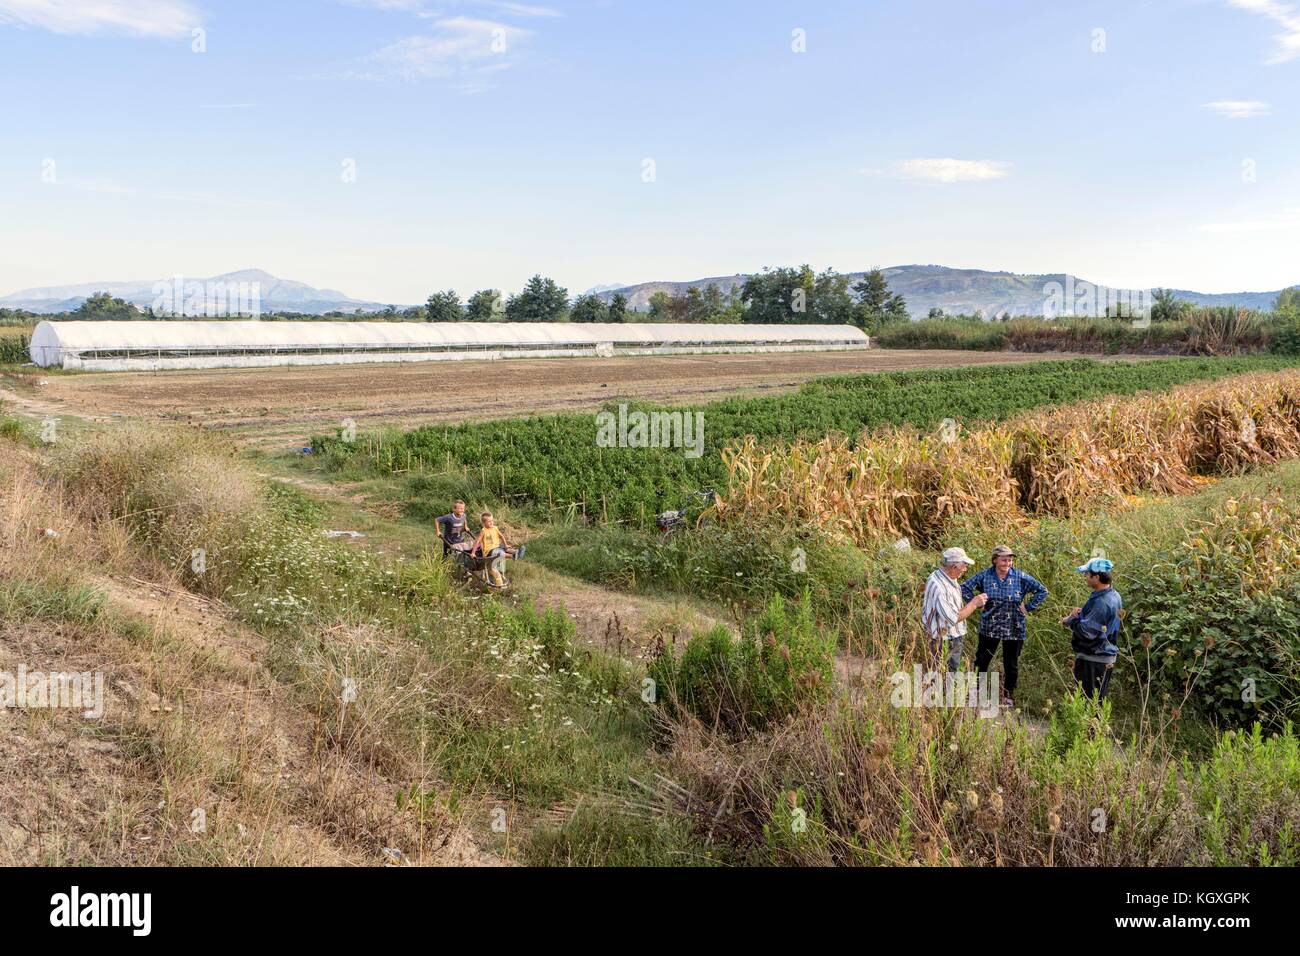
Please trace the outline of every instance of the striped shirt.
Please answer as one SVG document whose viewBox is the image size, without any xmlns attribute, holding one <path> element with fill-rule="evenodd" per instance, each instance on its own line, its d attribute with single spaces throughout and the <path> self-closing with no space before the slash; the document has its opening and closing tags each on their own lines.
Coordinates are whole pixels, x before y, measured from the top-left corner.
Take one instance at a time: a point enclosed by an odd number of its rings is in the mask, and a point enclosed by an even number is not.
<svg viewBox="0 0 1300 956">
<path fill-rule="evenodd" d="M 921 623 L 927 637 L 933 640 L 964 637 L 967 631 L 967 622 L 957 619 L 964 605 L 960 583 L 949 577 L 942 567 L 935 570 L 927 579 L 924 598 Z"/>
</svg>

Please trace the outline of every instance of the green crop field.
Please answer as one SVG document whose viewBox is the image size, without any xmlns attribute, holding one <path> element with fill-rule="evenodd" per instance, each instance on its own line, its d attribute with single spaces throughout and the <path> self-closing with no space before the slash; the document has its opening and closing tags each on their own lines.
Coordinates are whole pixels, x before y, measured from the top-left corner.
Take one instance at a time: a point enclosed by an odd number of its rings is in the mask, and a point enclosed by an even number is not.
<svg viewBox="0 0 1300 956">
<path fill-rule="evenodd" d="M 703 414 L 704 455 L 688 458 L 681 448 L 622 448 L 597 446 L 595 416 L 577 414 L 418 429 L 403 434 L 363 435 L 350 442 L 337 435 L 314 438 L 312 448 L 334 467 L 352 466 L 377 474 L 416 470 L 463 469 L 493 496 L 548 507 L 578 507 L 605 520 L 642 521 L 659 509 L 676 506 L 692 490 L 720 487 L 725 479 L 720 450 L 741 437 L 752 434 L 763 441 L 785 441 L 901 424 L 930 428 L 948 417 L 962 422 L 1002 420 L 1031 408 L 1111 395 L 1123 395 L 1250 372 L 1275 370 L 1300 364 L 1300 360 L 1272 356 L 1215 359 L 1168 359 L 1134 363 L 1100 363 L 1090 360 L 1054 361 L 1011 367 L 989 367 L 835 377 L 807 383 L 793 394 L 772 398 L 724 400 L 684 410 Z"/>
</svg>

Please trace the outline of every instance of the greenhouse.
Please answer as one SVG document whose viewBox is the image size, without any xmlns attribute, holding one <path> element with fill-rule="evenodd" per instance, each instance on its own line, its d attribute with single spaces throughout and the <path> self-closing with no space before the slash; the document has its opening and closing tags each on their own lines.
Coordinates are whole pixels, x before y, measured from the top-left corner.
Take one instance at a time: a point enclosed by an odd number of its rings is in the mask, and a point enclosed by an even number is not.
<svg viewBox="0 0 1300 956">
<path fill-rule="evenodd" d="M 847 350 L 868 348 L 870 340 L 862 330 L 850 325 L 797 325 L 610 323 L 467 323 L 280 321 L 154 321 L 41 321 L 32 336 L 29 354 L 38 366 L 99 371 L 268 366 L 282 365 L 516 358 Z"/>
</svg>

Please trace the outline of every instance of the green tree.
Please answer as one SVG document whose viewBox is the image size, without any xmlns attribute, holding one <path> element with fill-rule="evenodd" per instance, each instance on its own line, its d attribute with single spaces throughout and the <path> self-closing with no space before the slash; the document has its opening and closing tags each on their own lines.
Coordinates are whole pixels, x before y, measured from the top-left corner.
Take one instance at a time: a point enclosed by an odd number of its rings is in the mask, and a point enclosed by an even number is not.
<svg viewBox="0 0 1300 956">
<path fill-rule="evenodd" d="M 570 311 L 570 321 L 577 323 L 595 323 L 608 321 L 606 307 L 600 298 L 593 294 L 586 294 L 578 297 L 574 302 Z"/>
<path fill-rule="evenodd" d="M 426 303 L 425 322 L 457 322 L 463 320 L 463 313 L 459 297 L 452 289 L 430 295 Z"/>
<path fill-rule="evenodd" d="M 903 297 L 890 291 L 886 278 L 881 270 L 875 269 L 865 272 L 861 279 L 853 286 L 853 290 L 858 296 L 856 311 L 857 324 L 868 332 L 874 333 L 886 324 L 909 320 L 909 315 Z"/>
<path fill-rule="evenodd" d="M 746 307 L 743 322 L 750 324 L 776 324 L 813 322 L 812 304 L 817 278 L 807 264 L 797 268 L 784 267 L 775 269 L 765 268 L 762 272 L 748 276 L 741 288 L 740 297 Z"/>
<path fill-rule="evenodd" d="M 533 276 L 519 293 L 510 297 L 506 304 L 506 317 L 508 321 L 521 322 L 552 322 L 563 321 L 568 311 L 568 293 L 566 289 L 557 285 L 554 280 L 539 275 Z"/>
<path fill-rule="evenodd" d="M 78 320 L 123 320 L 138 319 L 141 313 L 135 305 L 120 298 L 115 298 L 107 292 L 97 292 L 88 297 L 77 309 L 70 313 L 71 317 Z"/>
<path fill-rule="evenodd" d="M 932 307 L 927 314 L 927 319 L 936 320 L 942 319 L 945 317 L 945 313 L 943 309 L 938 307 Z"/>
<path fill-rule="evenodd" d="M 627 321 L 628 301 L 626 296 L 620 292 L 616 292 L 611 298 L 608 309 L 608 313 L 606 321 L 616 323 L 623 323 Z"/>
<path fill-rule="evenodd" d="M 1295 314 L 1300 313 L 1300 286 L 1295 286 L 1281 292 L 1274 303 L 1273 310 L 1278 313 Z"/>
<path fill-rule="evenodd" d="M 1152 304 L 1150 317 L 1153 322 L 1168 321 L 1174 321 L 1184 317 L 1191 307 L 1190 303 L 1177 297 L 1173 291 L 1161 288 L 1154 290 L 1152 297 Z"/>
<path fill-rule="evenodd" d="M 661 290 L 653 293 L 649 298 L 648 302 L 649 320 L 655 322 L 665 322 L 670 321 L 669 312 L 672 297 L 665 291 Z"/>
<path fill-rule="evenodd" d="M 485 289 L 474 293 L 468 300 L 466 306 L 466 320 L 477 322 L 504 321 L 504 306 L 502 294 L 499 290 Z"/>
<path fill-rule="evenodd" d="M 829 268 L 816 276 L 813 286 L 810 304 L 805 321 L 817 324 L 831 324 L 835 325 L 854 324 L 854 305 L 849 287 L 849 277 L 838 273 Z"/>
</svg>

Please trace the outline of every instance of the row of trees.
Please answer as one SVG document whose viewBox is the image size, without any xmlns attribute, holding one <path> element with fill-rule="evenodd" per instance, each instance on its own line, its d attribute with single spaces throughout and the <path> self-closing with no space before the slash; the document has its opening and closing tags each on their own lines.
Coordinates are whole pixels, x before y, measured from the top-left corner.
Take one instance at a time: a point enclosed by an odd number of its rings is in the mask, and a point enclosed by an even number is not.
<svg viewBox="0 0 1300 956">
<path fill-rule="evenodd" d="M 682 293 L 655 292 L 649 299 L 648 321 L 698 323 L 799 324 L 855 324 L 873 333 L 889 322 L 906 321 L 909 317 L 904 298 L 891 292 L 881 270 L 866 272 L 859 281 L 850 285 L 850 277 L 829 269 L 817 274 L 806 264 L 796 268 L 767 269 L 746 279 L 744 283 L 725 292 L 720 286 L 692 286 Z M 581 295 L 569 305 L 567 290 L 547 278 L 535 274 L 522 291 L 503 301 L 499 290 L 483 290 L 474 294 L 463 306 L 456 292 L 449 290 L 430 295 L 424 312 L 427 321 L 596 322 L 624 322 L 629 320 L 628 301 L 622 293 L 615 293 L 608 304 L 594 294 Z"/>
<path fill-rule="evenodd" d="M 451 290 L 434 293 L 425 304 L 425 320 L 432 322 L 472 321 L 544 322 L 570 321 L 577 322 L 623 322 L 627 320 L 627 298 L 620 293 L 614 295 L 608 304 L 595 295 L 581 295 L 570 305 L 567 290 L 549 278 L 535 274 L 520 292 L 505 299 L 499 290 L 487 289 L 476 292 L 463 305 L 457 293 Z"/>
<path fill-rule="evenodd" d="M 891 291 L 881 270 L 868 271 L 855 283 L 850 284 L 850 277 L 830 269 L 817 274 L 806 264 L 796 268 L 767 269 L 746 278 L 742 284 L 725 292 L 719 287 L 691 287 L 681 294 L 656 293 L 649 299 L 651 320 L 679 322 L 733 322 L 751 324 L 854 324 L 872 333 L 888 323 L 908 320 L 909 314 L 903 297 Z"/>
</svg>

